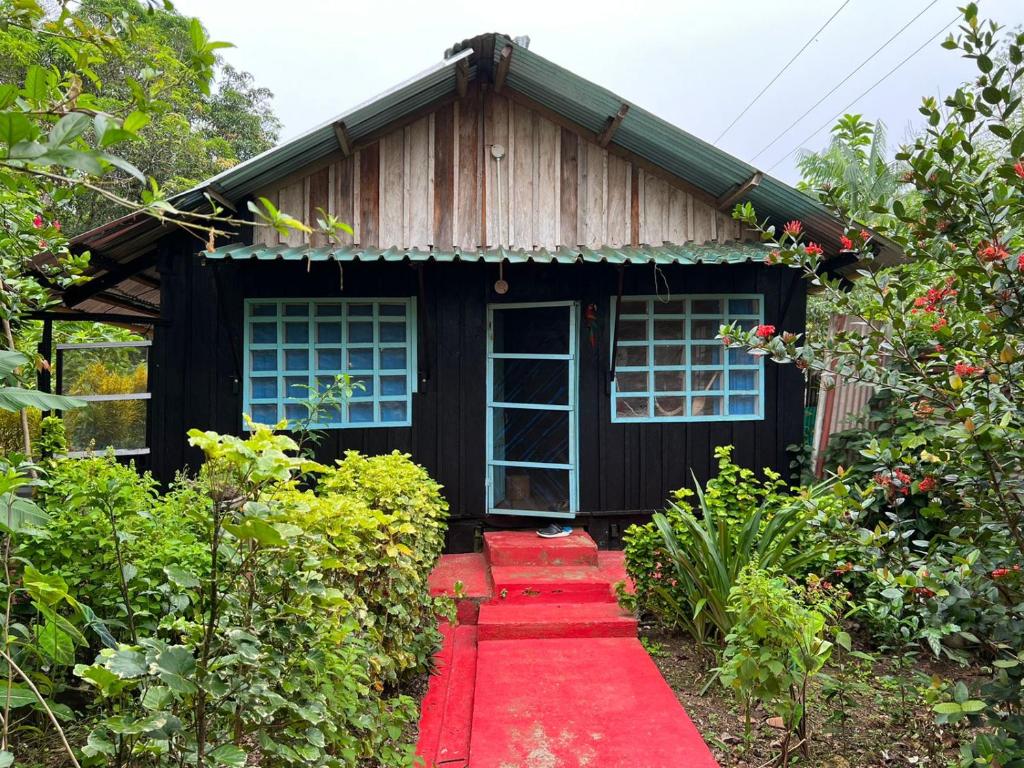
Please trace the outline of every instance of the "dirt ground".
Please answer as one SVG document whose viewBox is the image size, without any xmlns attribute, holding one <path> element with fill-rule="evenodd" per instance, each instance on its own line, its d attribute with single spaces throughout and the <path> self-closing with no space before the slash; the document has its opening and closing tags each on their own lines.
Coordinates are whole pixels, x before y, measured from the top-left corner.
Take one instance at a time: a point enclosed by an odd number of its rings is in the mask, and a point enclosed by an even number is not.
<svg viewBox="0 0 1024 768">
<path fill-rule="evenodd" d="M 835 666 L 826 667 L 825 673 L 843 681 L 840 685 L 818 682 L 811 697 L 811 733 L 808 757 L 794 753 L 790 764 L 807 768 L 853 768 L 947 766 L 952 762 L 960 742 L 971 735 L 962 727 L 936 726 L 930 705 L 924 702 L 913 681 L 913 670 L 898 670 L 884 660 L 874 664 L 850 658 L 841 679 Z M 700 694 L 711 677 L 714 660 L 687 638 L 650 627 L 641 627 L 641 635 L 652 656 L 723 768 L 766 768 L 777 764 L 782 731 L 768 724 L 769 712 L 753 712 L 750 739 L 744 739 L 744 719 L 733 695 L 716 680 L 711 682 L 705 695 Z M 941 664 L 922 654 L 916 668 L 927 676 L 938 675 L 946 679 L 968 679 L 976 672 Z"/>
</svg>

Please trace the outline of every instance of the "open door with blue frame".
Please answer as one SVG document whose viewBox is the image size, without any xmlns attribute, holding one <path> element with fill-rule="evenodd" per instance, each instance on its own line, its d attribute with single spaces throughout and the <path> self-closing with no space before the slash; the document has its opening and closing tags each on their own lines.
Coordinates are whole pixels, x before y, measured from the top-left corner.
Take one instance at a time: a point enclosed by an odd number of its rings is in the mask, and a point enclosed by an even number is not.
<svg viewBox="0 0 1024 768">
<path fill-rule="evenodd" d="M 577 305 L 574 301 L 524 304 L 493 304 L 488 307 L 487 359 L 487 513 L 546 517 L 573 518 L 578 509 L 577 440 Z"/>
</svg>

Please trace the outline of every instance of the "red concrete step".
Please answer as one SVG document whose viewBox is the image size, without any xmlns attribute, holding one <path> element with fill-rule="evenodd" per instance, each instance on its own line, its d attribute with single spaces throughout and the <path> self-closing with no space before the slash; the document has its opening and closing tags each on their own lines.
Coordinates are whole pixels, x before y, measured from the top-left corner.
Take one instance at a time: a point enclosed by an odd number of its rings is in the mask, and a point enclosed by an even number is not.
<svg viewBox="0 0 1024 768">
<path fill-rule="evenodd" d="M 538 536 L 535 531 L 502 531 L 484 533 L 484 551 L 491 566 L 598 566 L 598 549 L 596 544 L 588 534 L 580 529 L 574 529 L 573 533 L 567 537 L 555 539 L 545 539 Z"/>
<path fill-rule="evenodd" d="M 444 640 L 442 648 L 435 656 L 437 670 L 431 677 L 421 707 L 420 730 L 416 754 L 423 758 L 425 766 L 443 765 L 447 768 L 468 768 L 478 651 L 476 626 L 451 627 L 442 623 L 441 629 Z"/>
<path fill-rule="evenodd" d="M 614 583 L 603 569 L 592 566 L 491 566 L 491 573 L 494 591 L 492 602 L 501 603 L 518 603 L 615 602 Z"/>
<path fill-rule="evenodd" d="M 644 648 L 635 638 L 597 638 L 593 639 L 499 640 L 480 643 L 478 653 L 476 696 L 473 708 L 469 765 L 473 768 L 687 768 L 718 768 L 712 753 Z"/>
<path fill-rule="evenodd" d="M 484 554 L 443 554 L 428 578 L 428 584 L 431 596 L 450 596 L 456 600 L 457 610 L 457 620 L 459 624 L 476 624 L 480 604 L 487 601 L 492 595 L 490 576 Z"/>
<path fill-rule="evenodd" d="M 635 618 L 621 609 L 617 604 L 603 602 L 583 603 L 504 604 L 494 602 L 481 606 L 478 624 L 478 640 L 581 638 L 632 637 L 636 635 L 637 623 Z"/>
</svg>

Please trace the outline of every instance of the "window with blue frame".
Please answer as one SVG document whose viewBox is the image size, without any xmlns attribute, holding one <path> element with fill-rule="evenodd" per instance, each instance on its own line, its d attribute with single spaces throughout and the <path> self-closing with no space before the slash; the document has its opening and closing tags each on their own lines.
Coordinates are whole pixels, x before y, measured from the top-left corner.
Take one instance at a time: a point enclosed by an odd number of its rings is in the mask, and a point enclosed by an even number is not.
<svg viewBox="0 0 1024 768">
<path fill-rule="evenodd" d="M 613 336 L 616 375 L 612 385 L 612 422 L 626 422 L 728 420 L 755 420 L 764 418 L 764 366 L 762 357 L 750 355 L 745 350 L 727 347 L 715 338 L 723 324 L 731 323 L 749 329 L 763 322 L 763 295 L 684 295 L 668 297 L 622 297 L 617 339 Z M 615 317 L 615 301 L 613 297 L 611 317 Z"/>
<path fill-rule="evenodd" d="M 257 423 L 274 424 L 283 418 L 294 420 L 305 418 L 307 411 L 301 403 L 309 398 L 313 387 L 322 392 L 341 374 L 349 374 L 354 390 L 351 398 L 322 412 L 318 428 L 395 427 L 411 425 L 411 396 L 416 384 L 415 301 L 411 298 L 390 299 L 247 300 L 246 305 L 244 410 Z"/>
</svg>

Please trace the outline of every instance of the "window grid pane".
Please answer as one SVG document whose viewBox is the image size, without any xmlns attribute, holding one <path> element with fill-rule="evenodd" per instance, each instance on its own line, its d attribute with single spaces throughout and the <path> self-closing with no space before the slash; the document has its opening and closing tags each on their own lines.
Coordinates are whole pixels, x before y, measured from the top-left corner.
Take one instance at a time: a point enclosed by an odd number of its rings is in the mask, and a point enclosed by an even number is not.
<svg viewBox="0 0 1024 768">
<path fill-rule="evenodd" d="M 668 299 L 653 297 L 623 297 L 617 347 L 613 351 L 617 361 L 612 397 L 612 421 L 620 422 L 763 419 L 763 359 L 725 348 L 715 337 L 721 325 L 732 323 L 748 328 L 763 322 L 763 295 L 689 295 Z M 612 318 L 615 314 L 615 299 L 612 299 Z"/>
<path fill-rule="evenodd" d="M 352 396 L 338 408 L 326 408 L 321 422 L 313 425 L 318 428 L 405 426 L 411 425 L 411 396 L 416 384 L 415 299 L 351 300 L 334 299 L 294 300 L 262 300 L 246 302 L 246 329 L 244 409 L 257 423 L 276 424 L 282 417 L 291 420 L 305 418 L 306 410 L 302 404 L 316 387 L 320 392 L 331 384 L 335 375 L 348 373 L 356 386 Z"/>
</svg>

